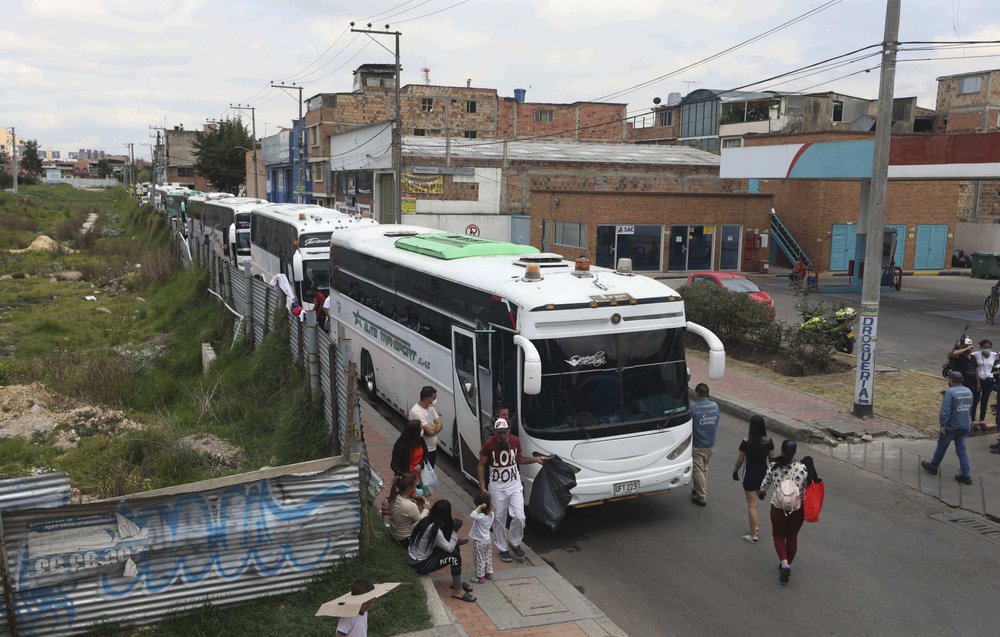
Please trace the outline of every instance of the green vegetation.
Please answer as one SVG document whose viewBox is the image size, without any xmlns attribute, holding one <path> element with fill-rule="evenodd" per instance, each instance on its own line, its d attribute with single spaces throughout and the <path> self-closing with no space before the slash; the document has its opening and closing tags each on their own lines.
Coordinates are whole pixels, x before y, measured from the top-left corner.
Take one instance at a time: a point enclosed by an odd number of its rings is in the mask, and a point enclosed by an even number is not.
<svg viewBox="0 0 1000 637">
<path fill-rule="evenodd" d="M 213 131 L 196 133 L 194 144 L 195 163 L 194 167 L 197 173 L 205 177 L 220 191 L 233 192 L 246 180 L 246 150 L 252 150 L 253 138 L 239 118 L 222 120 Z"/>
<path fill-rule="evenodd" d="M 92 497 L 108 497 L 321 457 L 327 453 L 327 430 L 320 407 L 311 401 L 305 374 L 291 363 L 287 325 L 280 326 L 255 350 L 232 340 L 232 318 L 207 292 L 207 272 L 197 268 L 180 270 L 166 224 L 148 207 L 140 207 L 120 191 L 81 192 L 66 186 L 27 186 L 16 196 L 0 192 L 0 226 L 9 229 L 0 239 L 0 386 L 38 382 L 66 397 L 52 402 L 76 401 L 114 407 L 142 426 L 111 431 L 75 426 L 76 444 L 62 449 L 53 444 L 72 427 L 68 422 L 27 437 L 0 438 L 0 476 L 24 475 L 43 467 L 67 472 L 75 488 Z M 312 616 L 321 604 L 347 591 L 355 579 L 408 582 L 372 610 L 370 635 L 382 636 L 429 627 L 424 593 L 400 549 L 378 532 L 372 548 L 342 563 L 301 592 L 222 609 L 207 607 L 171 618 L 143 633 L 167 636 L 286 634 L 327 635 L 334 633 L 337 619 Z M 239 449 L 226 464 L 179 443 L 184 437 L 209 433 Z M 42 233 L 60 241 L 54 251 L 9 253 L 30 245 Z M 219 356 L 209 376 L 202 376 L 201 343 L 210 342 Z M 92 231 L 81 236 L 79 227 L 91 211 L 100 215 Z M 94 635 L 130 635 L 136 631 L 108 626 L 95 631 Z M 371 505 L 363 508 L 370 529 L 382 528 Z M 78 281 L 52 276 L 69 270 L 81 273 Z"/>
</svg>

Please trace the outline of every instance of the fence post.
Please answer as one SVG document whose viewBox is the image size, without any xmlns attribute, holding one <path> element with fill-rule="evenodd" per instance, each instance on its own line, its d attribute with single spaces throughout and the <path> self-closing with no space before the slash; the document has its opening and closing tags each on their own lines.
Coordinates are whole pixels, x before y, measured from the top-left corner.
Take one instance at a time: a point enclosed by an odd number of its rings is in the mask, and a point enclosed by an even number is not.
<svg viewBox="0 0 1000 637">
<path fill-rule="evenodd" d="M 8 554 L 5 534 L 3 526 L 2 511 L 0 509 L 0 581 L 2 581 L 4 602 L 6 610 L 8 628 L 12 637 L 18 637 L 19 633 L 18 628 L 18 621 L 12 581 L 8 559 Z"/>
<path fill-rule="evenodd" d="M 343 452 L 340 446 L 339 433 L 339 425 L 340 409 L 337 382 L 346 382 L 346 379 L 338 379 L 337 373 L 338 365 L 339 347 L 331 343 L 329 352 L 330 380 L 330 386 L 327 390 L 326 400 L 330 401 L 332 420 L 330 424 L 330 447 L 331 455 L 341 455 Z"/>
<path fill-rule="evenodd" d="M 304 337 L 304 341 L 307 365 L 310 382 L 310 391 L 313 403 L 317 402 L 320 398 L 320 369 L 317 340 L 317 331 L 316 314 L 308 311 L 304 325 L 305 332 Z"/>
<path fill-rule="evenodd" d="M 245 273 L 247 276 L 247 315 L 246 326 L 248 339 L 252 347 L 256 347 L 255 337 L 254 298 L 254 280 L 250 273 L 250 266 L 249 262 L 245 264 Z"/>
</svg>

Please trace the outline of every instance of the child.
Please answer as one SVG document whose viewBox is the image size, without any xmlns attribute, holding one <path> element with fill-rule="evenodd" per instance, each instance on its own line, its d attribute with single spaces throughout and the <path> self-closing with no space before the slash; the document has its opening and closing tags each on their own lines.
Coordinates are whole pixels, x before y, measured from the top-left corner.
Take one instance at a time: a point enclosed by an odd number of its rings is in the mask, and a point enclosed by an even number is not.
<svg viewBox="0 0 1000 637">
<path fill-rule="evenodd" d="M 339 620 L 336 631 L 337 637 L 367 637 L 368 633 L 368 614 L 373 604 L 374 600 L 368 600 L 361 606 L 359 615 L 352 617 L 344 617 Z M 368 579 L 359 579 L 352 584 L 351 595 L 363 595 L 372 591 L 375 587 Z"/>
<path fill-rule="evenodd" d="M 475 581 L 480 584 L 493 579 L 493 569 L 492 558 L 493 550 L 490 531 L 494 521 L 494 515 L 491 496 L 488 492 L 481 492 L 475 496 L 474 503 L 478 506 L 469 514 L 473 522 L 469 537 L 473 540 L 473 553 L 475 568 Z"/>
</svg>

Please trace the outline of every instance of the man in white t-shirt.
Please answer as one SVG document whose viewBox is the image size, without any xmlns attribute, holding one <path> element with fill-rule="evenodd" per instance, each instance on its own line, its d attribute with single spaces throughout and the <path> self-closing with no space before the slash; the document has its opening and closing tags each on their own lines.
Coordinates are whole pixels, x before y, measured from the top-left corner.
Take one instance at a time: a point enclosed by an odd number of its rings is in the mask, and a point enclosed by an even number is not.
<svg viewBox="0 0 1000 637">
<path fill-rule="evenodd" d="M 430 386 L 426 386 L 421 389 L 420 400 L 411 408 L 408 419 L 420 421 L 423 437 L 427 447 L 429 464 L 434 468 L 436 461 L 436 453 L 439 434 L 443 427 L 440 417 L 434 406 L 437 400 L 437 390 Z"/>
</svg>

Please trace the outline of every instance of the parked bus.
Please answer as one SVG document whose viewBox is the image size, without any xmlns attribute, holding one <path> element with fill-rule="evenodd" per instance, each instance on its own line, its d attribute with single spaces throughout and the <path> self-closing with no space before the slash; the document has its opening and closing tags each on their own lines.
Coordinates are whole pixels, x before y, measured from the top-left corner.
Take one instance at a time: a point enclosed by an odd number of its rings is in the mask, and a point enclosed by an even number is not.
<svg viewBox="0 0 1000 637">
<path fill-rule="evenodd" d="M 186 228 L 186 199 L 192 196 L 200 194 L 199 192 L 173 184 L 156 186 L 155 206 L 157 210 L 164 214 L 171 228 Z"/>
<path fill-rule="evenodd" d="M 301 204 L 270 204 L 253 207 L 251 211 L 250 248 L 253 275 L 269 282 L 275 274 L 284 273 L 304 306 L 313 300 L 308 291 L 312 285 L 326 293 L 329 288 L 329 269 L 330 237 L 333 230 L 377 223 L 373 219 L 343 213 L 317 205 Z"/>
<path fill-rule="evenodd" d="M 651 278 L 634 275 L 626 258 L 613 270 L 571 262 L 531 247 L 412 226 L 380 225 L 333 232 L 330 254 L 333 283 L 331 302 L 332 329 L 352 340 L 351 351 L 363 390 L 405 415 L 426 384 L 438 389 L 437 408 L 445 424 L 438 445 L 454 457 L 465 474 L 475 480 L 479 451 L 500 406 L 508 407 L 525 455 L 556 455 L 580 469 L 569 506 L 583 506 L 627 497 L 664 492 L 690 483 L 692 428 L 687 389 L 688 376 L 683 343 L 685 330 L 700 335 L 709 345 L 709 378 L 722 378 L 726 359 L 720 340 L 707 329 L 686 321 L 682 299 L 674 290 Z M 528 493 L 539 467 L 526 464 L 521 471 Z"/>
<path fill-rule="evenodd" d="M 254 208 L 269 204 L 264 199 L 227 196 L 214 198 L 209 196 L 191 197 L 188 201 L 187 212 L 197 236 L 207 236 L 215 247 L 217 253 L 226 257 L 234 265 L 241 266 L 251 258 L 250 241 L 251 212 Z"/>
</svg>

